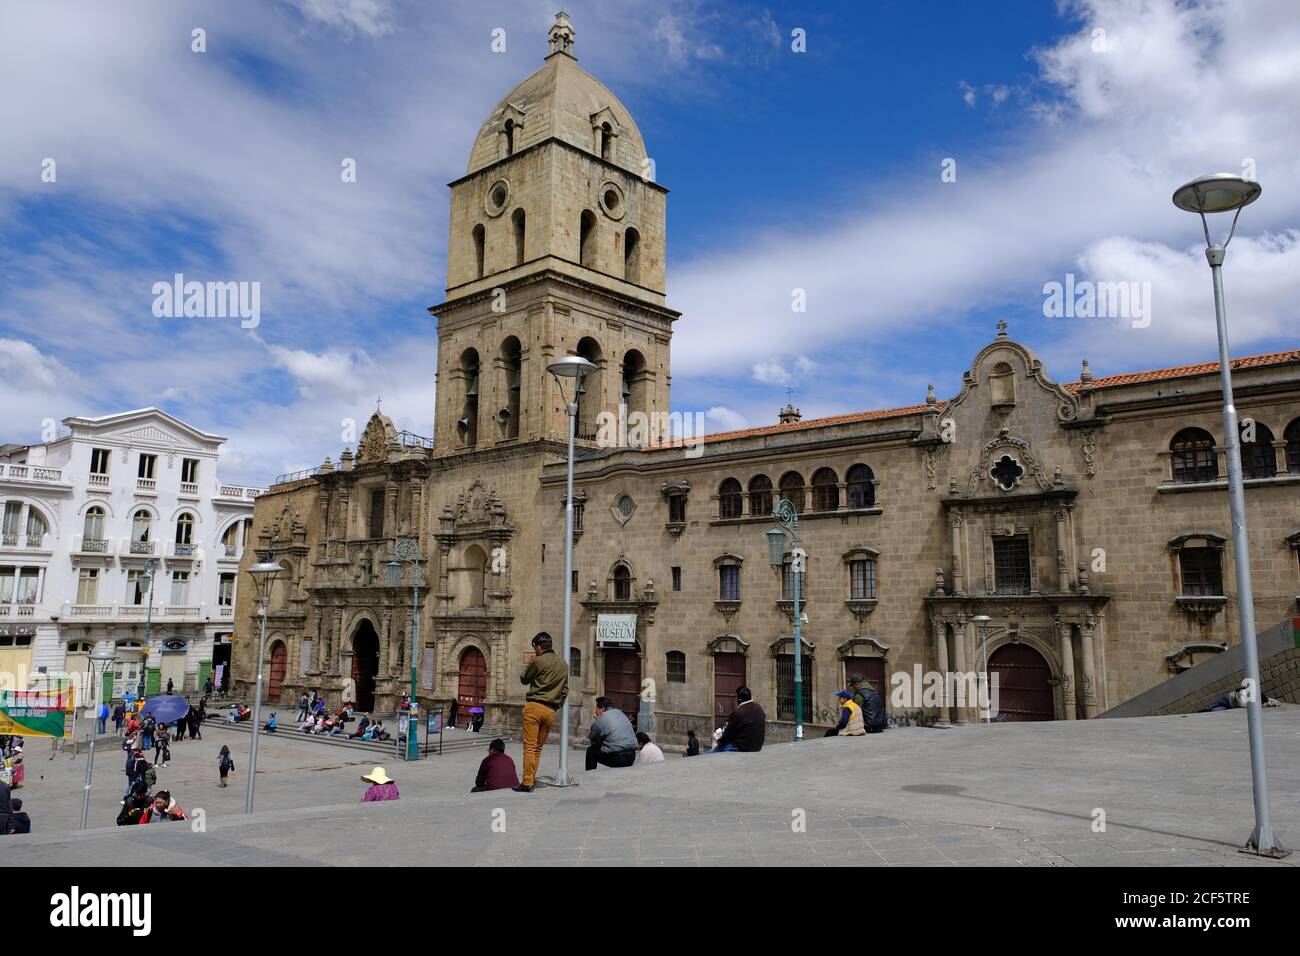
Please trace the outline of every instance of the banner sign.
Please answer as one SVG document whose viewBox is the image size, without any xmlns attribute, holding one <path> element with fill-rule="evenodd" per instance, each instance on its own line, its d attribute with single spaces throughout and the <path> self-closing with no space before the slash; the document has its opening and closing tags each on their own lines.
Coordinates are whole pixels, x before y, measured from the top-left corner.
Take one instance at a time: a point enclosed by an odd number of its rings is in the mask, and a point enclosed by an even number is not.
<svg viewBox="0 0 1300 956">
<path fill-rule="evenodd" d="M 636 634 L 637 614 L 599 614 L 597 618 L 597 642 L 599 646 L 634 647 L 636 643 Z"/>
<path fill-rule="evenodd" d="M 66 718 L 75 712 L 74 690 L 69 687 L 51 691 L 10 691 L 0 692 L 0 734 L 71 739 L 73 722 Z"/>
</svg>

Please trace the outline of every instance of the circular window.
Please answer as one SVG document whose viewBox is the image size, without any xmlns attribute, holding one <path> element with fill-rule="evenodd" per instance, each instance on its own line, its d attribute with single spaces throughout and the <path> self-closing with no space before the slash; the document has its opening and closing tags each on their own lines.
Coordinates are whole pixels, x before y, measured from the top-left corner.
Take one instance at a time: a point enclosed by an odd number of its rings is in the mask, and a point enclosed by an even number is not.
<svg viewBox="0 0 1300 956">
<path fill-rule="evenodd" d="M 606 215 L 615 220 L 621 219 L 625 213 L 623 193 L 618 185 L 612 182 L 606 182 L 600 187 L 599 204 Z"/>
<path fill-rule="evenodd" d="M 505 211 L 510 195 L 509 183 L 504 179 L 496 182 L 489 188 L 485 200 L 485 211 L 490 216 L 498 216 Z"/>
</svg>

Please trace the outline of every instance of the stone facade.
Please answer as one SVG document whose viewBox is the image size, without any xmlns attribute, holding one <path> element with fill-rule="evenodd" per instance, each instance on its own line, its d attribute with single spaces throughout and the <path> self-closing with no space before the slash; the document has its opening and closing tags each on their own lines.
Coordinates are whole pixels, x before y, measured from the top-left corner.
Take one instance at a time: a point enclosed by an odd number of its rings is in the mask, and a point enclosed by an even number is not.
<svg viewBox="0 0 1300 956">
<path fill-rule="evenodd" d="M 1160 682 L 1187 662 L 1238 642 L 1218 379 L 1214 365 L 1094 378 L 1085 364 L 1077 382 L 1061 385 L 1005 327 L 975 356 L 955 395 L 901 408 L 803 422 L 792 407 L 771 427 L 709 436 L 697 447 L 595 441 L 600 416 L 668 410 L 670 335 L 677 314 L 663 306 L 664 190 L 636 175 L 644 146 L 622 104 L 575 65 L 571 27 L 557 22 L 547 63 L 493 110 L 474 147 L 469 176 L 453 183 L 447 300 L 430 310 L 439 318 L 439 383 L 434 440 L 401 434 L 376 413 L 357 450 L 302 480 L 275 486 L 257 502 L 255 533 L 292 576 L 270 611 L 270 637 L 289 648 L 283 694 L 320 686 L 336 699 L 375 676 L 373 707 L 390 710 L 407 687 L 414 655 L 423 703 L 481 703 L 492 723 L 514 723 L 524 695 L 517 678 L 534 632 L 561 637 L 562 593 L 573 603 L 573 702 L 582 712 L 603 692 L 635 711 L 639 694 L 652 699 L 657 733 L 671 740 L 718 725 L 742 680 L 767 711 L 776 737 L 792 734 L 793 607 L 767 554 L 771 504 L 782 495 L 800 500 L 799 545 L 807 554 L 803 636 L 811 726 L 834 720 L 834 694 L 854 672 L 888 685 L 929 671 L 971 675 L 988 664 L 1002 683 L 1001 710 L 1009 718 L 1086 719 Z M 1240 415 L 1266 427 L 1271 469 L 1254 464 L 1247 490 L 1257 616 L 1262 628 L 1292 613 L 1299 587 L 1300 351 L 1239 360 L 1235 378 Z M 546 364 L 577 353 L 599 367 L 579 401 L 575 574 L 563 581 L 566 401 Z M 949 692 L 889 702 L 890 715 L 903 722 L 970 722 L 977 708 Z M 419 641 L 411 635 L 412 572 L 389 587 L 385 567 L 399 538 L 418 541 L 421 556 Z M 633 615 L 636 645 L 600 647 L 601 615 Z M 640 230 L 637 282 L 628 282 L 627 229 Z M 245 635 L 258 621 L 247 588 L 237 613 Z M 603 123 L 612 116 L 618 146 L 602 158 Z M 1189 427 L 1213 437 L 1206 449 L 1183 447 Z M 237 678 L 252 679 L 252 657 L 237 653 Z M 509 226 L 517 208 L 525 209 L 522 239 Z M 617 183 L 616 204 L 600 190 Z"/>
</svg>

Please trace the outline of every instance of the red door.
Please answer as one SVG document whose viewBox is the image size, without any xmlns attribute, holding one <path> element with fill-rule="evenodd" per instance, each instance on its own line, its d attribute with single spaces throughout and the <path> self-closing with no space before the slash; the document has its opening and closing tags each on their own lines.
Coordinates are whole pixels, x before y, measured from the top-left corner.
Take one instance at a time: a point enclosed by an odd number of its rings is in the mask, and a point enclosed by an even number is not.
<svg viewBox="0 0 1300 956">
<path fill-rule="evenodd" d="M 989 658 L 990 681 L 996 681 L 991 688 L 996 688 L 997 711 L 1006 721 L 1038 721 L 1055 719 L 1055 715 L 1050 669 L 1040 654 L 1031 647 L 1021 643 L 1011 643 L 998 648 Z"/>
<path fill-rule="evenodd" d="M 466 721 L 467 725 L 472 719 L 471 708 L 482 707 L 486 695 L 487 683 L 487 667 L 485 657 L 480 650 L 474 647 L 469 647 L 462 653 L 459 666 L 458 701 L 457 717 Z"/>
<path fill-rule="evenodd" d="M 267 698 L 269 702 L 280 702 L 283 683 L 286 674 L 287 656 L 287 649 L 283 642 L 278 641 L 272 646 L 270 658 L 270 671 Z"/>
<path fill-rule="evenodd" d="M 635 726 L 638 711 L 641 681 L 641 662 L 639 654 L 634 650 L 612 649 L 604 651 L 604 695 L 610 699 L 614 706 L 624 712 Z"/>
<path fill-rule="evenodd" d="M 738 653 L 719 653 L 714 655 L 715 685 L 715 700 L 713 722 L 710 730 L 723 726 L 737 705 L 736 690 L 745 685 L 746 679 L 745 655 Z"/>
</svg>

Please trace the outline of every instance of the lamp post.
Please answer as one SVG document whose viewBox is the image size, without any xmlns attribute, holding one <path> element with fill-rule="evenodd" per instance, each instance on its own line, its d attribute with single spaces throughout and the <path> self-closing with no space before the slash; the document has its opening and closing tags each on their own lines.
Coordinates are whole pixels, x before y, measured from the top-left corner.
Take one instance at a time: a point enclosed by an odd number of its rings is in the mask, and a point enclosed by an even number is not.
<svg viewBox="0 0 1300 956">
<path fill-rule="evenodd" d="M 1200 177 L 1176 189 L 1171 200 L 1177 208 L 1200 215 L 1206 242 L 1206 257 L 1211 270 L 1215 305 L 1227 459 L 1230 507 L 1244 671 L 1248 689 L 1247 716 L 1255 816 L 1255 827 L 1244 849 L 1263 856 L 1282 858 L 1290 853 L 1277 840 L 1272 828 L 1262 723 L 1260 673 L 1254 611 L 1238 420 L 1233 397 L 1225 300 L 1222 279 L 1222 267 L 1241 209 L 1256 200 L 1263 191 L 1258 183 L 1230 173 L 1218 173 Z M 1205 214 L 1234 211 L 1230 232 L 1222 244 L 1212 242 Z"/>
<path fill-rule="evenodd" d="M 794 650 L 793 675 L 795 706 L 795 741 L 803 740 L 803 711 L 801 641 L 801 589 L 805 557 L 798 545 L 798 518 L 797 511 L 792 502 L 781 497 L 773 511 L 773 516 L 779 526 L 766 532 L 769 550 L 769 562 L 775 568 L 784 568 L 785 560 L 786 530 L 790 536 L 791 569 L 793 606 L 793 634 Z"/>
<path fill-rule="evenodd" d="M 150 651 L 150 646 L 152 630 L 152 607 L 153 587 L 157 564 L 154 558 L 150 558 L 145 561 L 144 570 L 145 587 L 147 594 L 147 607 L 146 626 L 144 646 L 141 656 L 138 700 L 144 700 L 146 689 L 147 664 Z"/>
<path fill-rule="evenodd" d="M 260 561 L 250 566 L 247 571 L 254 583 L 255 597 L 259 605 L 260 627 L 259 650 L 256 667 L 255 703 L 252 718 L 252 738 L 246 795 L 246 813 L 253 813 L 256 767 L 261 723 L 260 723 L 266 636 L 266 620 L 271 592 L 275 579 L 281 571 L 280 566 L 272 560 L 274 552 L 266 550 L 259 553 Z"/>
<path fill-rule="evenodd" d="M 573 399 L 565 402 L 568 420 L 567 465 L 565 509 L 565 557 L 562 587 L 563 603 L 563 663 L 567 669 L 570 665 L 572 600 L 570 595 L 573 558 L 573 501 L 574 449 L 579 396 L 582 392 L 582 381 L 596 369 L 596 365 L 582 356 L 570 355 L 551 363 L 547 367 L 560 389 L 561 399 L 565 399 L 565 379 L 573 379 L 575 383 Z M 569 696 L 566 692 L 561 712 L 560 761 L 554 785 L 562 787 L 572 785 L 568 773 L 569 725 L 570 711 Z"/>
<path fill-rule="evenodd" d="M 990 721 L 989 703 L 990 699 L 990 686 L 988 668 L 988 656 L 987 647 L 988 625 L 991 621 L 991 617 L 981 614 L 973 617 L 972 622 L 976 624 L 981 639 L 982 659 L 982 668 L 984 691 L 984 700 L 981 704 L 985 723 Z"/>
<path fill-rule="evenodd" d="M 111 649 L 99 646 L 90 654 L 90 663 L 93 685 L 96 690 L 91 696 L 91 700 L 98 701 L 102 693 L 103 675 L 107 668 L 115 659 L 115 652 Z M 87 829 L 90 794 L 92 783 L 93 767 L 98 717 L 98 702 L 96 708 L 96 723 L 92 725 L 83 791 L 83 799 L 79 829 Z"/>
<path fill-rule="evenodd" d="M 414 564 L 415 578 L 412 588 L 413 594 L 413 612 L 410 660 L 410 687 L 405 759 L 409 761 L 420 759 L 417 726 L 418 719 L 417 686 L 417 666 L 416 655 L 419 644 L 419 570 L 420 558 L 418 540 L 407 538 L 395 542 L 393 560 L 387 563 L 389 586 L 395 588 L 400 585 L 402 561 Z"/>
</svg>

